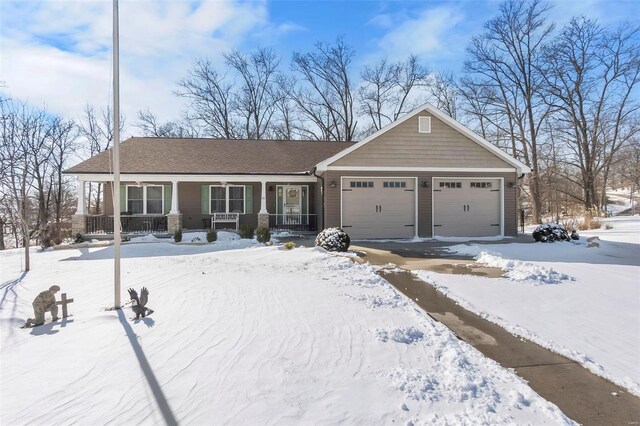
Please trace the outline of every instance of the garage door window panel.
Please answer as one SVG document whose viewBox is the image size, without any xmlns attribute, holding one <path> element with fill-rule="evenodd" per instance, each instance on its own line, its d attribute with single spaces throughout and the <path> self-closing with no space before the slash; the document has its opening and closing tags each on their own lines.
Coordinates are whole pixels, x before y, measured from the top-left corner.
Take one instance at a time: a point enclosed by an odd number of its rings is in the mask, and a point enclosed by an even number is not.
<svg viewBox="0 0 640 426">
<path fill-rule="evenodd" d="M 439 185 L 440 188 L 455 189 L 461 189 L 462 187 L 462 182 L 440 182 Z"/>
<path fill-rule="evenodd" d="M 374 182 L 372 181 L 351 181 L 350 183 L 350 187 L 353 188 L 374 188 Z"/>
</svg>

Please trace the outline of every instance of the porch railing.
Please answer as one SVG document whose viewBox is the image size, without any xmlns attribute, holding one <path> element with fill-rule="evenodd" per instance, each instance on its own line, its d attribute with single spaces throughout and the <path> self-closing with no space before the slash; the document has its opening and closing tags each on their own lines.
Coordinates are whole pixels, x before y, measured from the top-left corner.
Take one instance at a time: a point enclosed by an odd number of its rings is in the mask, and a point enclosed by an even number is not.
<svg viewBox="0 0 640 426">
<path fill-rule="evenodd" d="M 121 232 L 127 234 L 167 233 L 167 217 L 162 215 L 121 215 Z M 86 217 L 86 234 L 112 234 L 114 231 L 114 216 L 98 215 Z"/>
<path fill-rule="evenodd" d="M 269 214 L 269 226 L 271 230 L 278 231 L 317 231 L 317 215 L 313 214 Z"/>
</svg>

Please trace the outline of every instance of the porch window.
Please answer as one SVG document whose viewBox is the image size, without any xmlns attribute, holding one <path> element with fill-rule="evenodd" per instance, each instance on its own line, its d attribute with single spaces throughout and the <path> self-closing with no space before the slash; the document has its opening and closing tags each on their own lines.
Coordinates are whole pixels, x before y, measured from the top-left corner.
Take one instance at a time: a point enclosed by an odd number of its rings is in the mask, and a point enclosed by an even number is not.
<svg viewBox="0 0 640 426">
<path fill-rule="evenodd" d="M 146 214 L 163 214 L 163 186 L 148 186 L 147 189 L 147 194 L 146 207 L 147 207 Z"/>
<path fill-rule="evenodd" d="M 144 212 L 143 187 L 127 186 L 127 212 L 134 214 L 143 214 Z"/>
<path fill-rule="evenodd" d="M 210 186 L 210 213 L 236 213 L 245 214 L 245 187 L 236 185 L 229 185 L 225 186 Z"/>
<path fill-rule="evenodd" d="M 211 186 L 211 198 L 210 209 L 211 213 L 226 213 L 226 188 L 221 186 Z"/>
<path fill-rule="evenodd" d="M 244 201 L 245 197 L 244 194 L 245 186 L 228 186 L 229 193 L 228 191 L 229 197 L 229 212 L 238 212 L 244 214 Z"/>
<path fill-rule="evenodd" d="M 164 187 L 160 185 L 151 185 L 147 186 L 126 186 L 126 211 L 132 214 L 163 214 L 164 202 Z"/>
</svg>

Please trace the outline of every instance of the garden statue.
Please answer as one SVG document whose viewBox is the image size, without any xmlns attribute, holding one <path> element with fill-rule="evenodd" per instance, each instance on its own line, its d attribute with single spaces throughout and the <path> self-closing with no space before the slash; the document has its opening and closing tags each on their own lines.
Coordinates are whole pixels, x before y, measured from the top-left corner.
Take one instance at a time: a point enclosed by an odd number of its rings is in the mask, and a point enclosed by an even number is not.
<svg viewBox="0 0 640 426">
<path fill-rule="evenodd" d="M 130 288 L 128 291 L 132 302 L 133 302 L 132 309 L 136 316 L 135 318 L 136 320 L 140 318 L 140 316 L 144 317 L 153 313 L 154 311 L 146 307 L 148 301 L 148 297 L 149 293 L 147 288 L 143 287 L 141 290 L 140 298 L 134 289 Z"/>
<path fill-rule="evenodd" d="M 43 325 L 45 321 L 45 313 L 50 312 L 52 316 L 52 321 L 57 321 L 58 319 L 57 313 L 59 312 L 55 298 L 55 294 L 60 291 L 60 287 L 56 285 L 52 285 L 49 289 L 42 292 L 35 298 L 32 304 L 34 311 L 35 319 L 29 318 L 24 327 L 27 327 Z"/>
</svg>

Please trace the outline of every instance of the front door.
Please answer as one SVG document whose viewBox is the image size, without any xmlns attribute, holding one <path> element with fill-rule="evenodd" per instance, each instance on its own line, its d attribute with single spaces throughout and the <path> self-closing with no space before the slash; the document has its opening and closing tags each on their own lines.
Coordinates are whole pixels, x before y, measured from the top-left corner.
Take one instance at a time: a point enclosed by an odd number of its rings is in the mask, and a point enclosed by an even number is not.
<svg viewBox="0 0 640 426">
<path fill-rule="evenodd" d="M 302 185 L 279 185 L 277 188 L 277 224 L 281 225 L 294 224 L 306 224 L 307 222 L 308 202 L 307 198 L 308 190 L 308 186 Z"/>
</svg>

